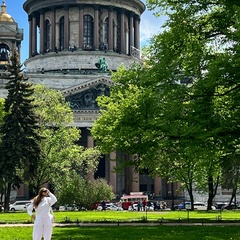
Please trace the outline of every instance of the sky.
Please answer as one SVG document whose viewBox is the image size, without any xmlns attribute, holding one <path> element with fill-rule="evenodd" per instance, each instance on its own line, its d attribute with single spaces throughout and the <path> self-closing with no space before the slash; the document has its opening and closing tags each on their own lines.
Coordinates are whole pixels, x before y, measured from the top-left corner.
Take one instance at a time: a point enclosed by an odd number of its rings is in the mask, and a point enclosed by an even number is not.
<svg viewBox="0 0 240 240">
<path fill-rule="evenodd" d="M 22 42 L 21 51 L 21 62 L 23 63 L 28 57 L 29 53 L 29 49 L 28 45 L 29 41 L 29 31 L 28 18 L 27 14 L 23 9 L 23 5 L 26 0 L 5 0 L 6 6 L 7 6 L 6 11 L 6 12 L 12 16 L 14 20 L 18 23 L 18 28 L 23 28 L 24 30 L 24 38 Z M 153 34 L 159 33 L 161 28 L 161 25 L 164 23 L 165 19 L 164 17 L 155 18 L 157 17 L 153 16 L 153 12 L 146 9 L 144 13 L 143 13 L 141 17 L 140 28 L 140 40 L 141 46 L 146 45 L 148 44 L 149 40 Z M 142 0 L 143 3 L 146 3 L 146 0 Z M 1 4 L 3 0 L 0 0 Z"/>
</svg>

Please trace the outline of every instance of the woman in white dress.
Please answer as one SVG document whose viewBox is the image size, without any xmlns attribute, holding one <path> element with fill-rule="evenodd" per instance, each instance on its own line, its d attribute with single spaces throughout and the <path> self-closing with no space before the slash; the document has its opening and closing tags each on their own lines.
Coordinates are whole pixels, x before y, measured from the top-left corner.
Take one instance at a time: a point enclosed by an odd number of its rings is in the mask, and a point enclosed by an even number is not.
<svg viewBox="0 0 240 240">
<path fill-rule="evenodd" d="M 32 233 L 33 240 L 41 240 L 43 236 L 44 240 L 51 240 L 52 232 L 53 216 L 51 213 L 51 206 L 57 202 L 57 198 L 46 188 L 41 188 L 39 191 L 38 195 L 32 199 L 31 204 L 28 206 L 27 211 L 28 213 L 34 221 L 33 234 Z M 35 210 L 35 214 L 33 213 L 33 209 Z"/>
</svg>

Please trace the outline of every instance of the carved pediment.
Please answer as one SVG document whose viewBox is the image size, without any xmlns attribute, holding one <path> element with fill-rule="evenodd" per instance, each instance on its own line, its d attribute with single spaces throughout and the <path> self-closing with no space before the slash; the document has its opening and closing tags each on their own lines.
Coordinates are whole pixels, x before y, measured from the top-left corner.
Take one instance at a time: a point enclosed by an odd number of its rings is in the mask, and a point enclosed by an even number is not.
<svg viewBox="0 0 240 240">
<path fill-rule="evenodd" d="M 73 111 L 80 110 L 99 110 L 96 99 L 99 96 L 105 95 L 108 96 L 110 95 L 110 85 L 112 85 L 112 81 L 107 79 L 96 79 L 87 82 L 78 86 L 76 86 L 70 89 L 66 90 L 63 91 L 63 95 L 65 96 L 66 100 L 66 101 L 70 103 L 70 106 Z"/>
<path fill-rule="evenodd" d="M 96 100 L 98 96 L 104 95 L 109 96 L 110 94 L 110 87 L 102 83 L 99 84 L 99 85 L 92 87 L 84 91 L 75 94 L 69 95 L 70 96 L 66 97 L 66 101 L 68 101 L 72 110 L 95 110 L 99 109 L 98 105 Z"/>
</svg>

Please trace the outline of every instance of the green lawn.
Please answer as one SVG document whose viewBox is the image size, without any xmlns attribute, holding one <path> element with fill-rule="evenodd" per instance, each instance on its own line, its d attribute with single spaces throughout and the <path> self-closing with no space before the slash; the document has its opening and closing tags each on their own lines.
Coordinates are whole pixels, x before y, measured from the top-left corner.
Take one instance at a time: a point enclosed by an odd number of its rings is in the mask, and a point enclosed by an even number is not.
<svg viewBox="0 0 240 240">
<path fill-rule="evenodd" d="M 120 222 L 119 226 L 115 224 L 111 226 L 80 226 L 58 226 L 54 227 L 52 240 L 76 240 L 80 239 L 91 240 L 99 239 L 104 240 L 118 240 L 122 239 L 135 240 L 153 240 L 157 239 L 162 240 L 240 240 L 240 226 L 208 226 L 204 225 L 196 226 L 187 226 L 177 225 L 180 222 L 217 222 L 232 221 L 240 223 L 240 211 L 225 211 L 221 212 L 217 211 L 205 212 L 206 211 L 192 212 L 181 211 L 149 212 L 116 212 L 108 211 L 104 212 L 94 211 L 88 211 L 84 212 L 55 212 L 56 223 L 79 222 L 96 222 Z M 0 240 L 31 240 L 32 229 L 33 228 L 26 223 L 31 223 L 30 217 L 28 216 L 26 212 L 20 212 L 16 213 L 0 213 L 0 223 L 24 223 L 27 225 L 21 226 L 5 226 L 0 228 Z M 142 226 L 123 226 L 122 222 L 131 222 L 142 221 L 145 225 L 146 219 L 150 222 L 154 221 L 160 225 L 154 226 L 144 225 Z M 174 221 L 176 222 L 176 226 L 161 225 L 161 222 L 169 222 Z M 219 216 L 221 216 L 223 220 L 218 221 Z"/>
<path fill-rule="evenodd" d="M 78 240 L 82 239 L 87 240 L 122 240 L 157 240 L 155 239 L 162 240 L 240 240 L 240 230 L 239 226 L 169 226 L 160 226 L 152 227 L 146 226 L 138 227 L 114 226 L 108 227 L 54 227 L 53 232 L 52 240 L 69 240 L 71 239 Z M 32 227 L 2 227 L 0 230 L 0 240 L 31 240 Z"/>
<path fill-rule="evenodd" d="M 213 211 L 209 212 L 203 211 L 199 211 L 189 212 L 189 214 L 185 211 L 174 211 L 152 212 L 129 212 L 125 211 L 121 212 L 105 211 L 88 211 L 82 212 L 55 212 L 55 216 L 56 222 L 103 222 L 116 221 L 122 222 L 142 221 L 147 219 L 149 221 L 184 221 L 206 222 L 207 221 L 217 221 L 219 218 L 223 221 L 240 221 L 240 211 Z M 0 213 L 0 223 L 27 223 L 32 221 L 26 212 L 19 212 L 17 213 Z"/>
</svg>

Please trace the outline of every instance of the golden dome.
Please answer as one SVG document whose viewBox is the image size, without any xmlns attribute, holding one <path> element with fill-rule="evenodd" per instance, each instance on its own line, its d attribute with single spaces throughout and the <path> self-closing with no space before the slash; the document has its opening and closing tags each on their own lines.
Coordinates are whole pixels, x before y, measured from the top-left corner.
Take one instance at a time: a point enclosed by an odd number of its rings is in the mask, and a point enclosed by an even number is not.
<svg viewBox="0 0 240 240">
<path fill-rule="evenodd" d="M 14 22 L 14 20 L 10 15 L 6 13 L 6 6 L 5 1 L 2 1 L 1 9 L 0 18 L 0 22 Z"/>
</svg>

